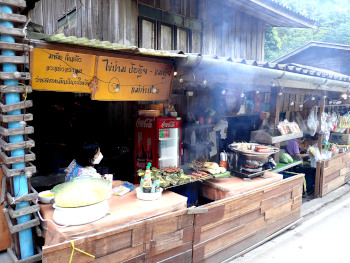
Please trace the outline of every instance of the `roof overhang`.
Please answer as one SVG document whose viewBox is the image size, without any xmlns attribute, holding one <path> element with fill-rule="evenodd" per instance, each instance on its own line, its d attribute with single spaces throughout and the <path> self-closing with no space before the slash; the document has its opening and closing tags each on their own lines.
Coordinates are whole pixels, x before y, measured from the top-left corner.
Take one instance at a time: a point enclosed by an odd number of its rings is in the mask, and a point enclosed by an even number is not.
<svg viewBox="0 0 350 263">
<path fill-rule="evenodd" d="M 315 23 L 312 19 L 306 17 L 301 14 L 294 11 L 289 8 L 278 3 L 272 0 L 221 0 L 225 3 L 230 6 L 236 7 L 240 10 L 248 14 L 264 21 L 265 21 L 268 26 L 279 27 L 285 27 L 308 28 L 316 28 Z"/>
<path fill-rule="evenodd" d="M 231 83 L 238 86 L 240 85 L 255 86 L 255 87 L 262 86 L 269 87 L 274 83 L 284 87 L 302 89 L 342 92 L 347 91 L 350 87 L 350 76 L 340 75 L 334 72 L 334 76 L 330 71 L 322 72 L 300 67 L 273 63 L 265 63 L 261 64 L 257 63 L 250 64 L 228 60 L 223 60 L 212 58 L 204 57 L 197 55 L 188 55 L 186 58 L 176 59 L 176 66 L 178 73 L 183 79 L 185 84 L 197 82 L 205 80 L 209 83 Z"/>
<path fill-rule="evenodd" d="M 337 50 L 341 52 L 345 51 L 344 52 L 348 53 L 350 50 L 350 45 L 335 44 L 331 43 L 321 42 L 312 41 L 302 46 L 283 56 L 279 58 L 272 62 L 278 63 L 282 63 L 289 62 L 294 59 L 292 58 L 303 54 L 303 52 L 309 50 L 313 48 L 325 48 L 331 50 Z M 296 62 L 298 61 L 294 61 L 292 62 Z"/>
<path fill-rule="evenodd" d="M 67 37 L 62 34 L 50 36 L 46 41 L 46 45 L 67 45 L 72 47 L 94 49 L 96 51 L 129 55 L 144 57 L 150 57 L 154 59 L 160 59 L 175 60 L 176 69 L 180 75 L 182 74 L 185 83 L 197 83 L 205 79 L 211 82 L 220 83 L 226 83 L 243 84 L 256 86 L 271 86 L 271 82 L 277 80 L 285 87 L 304 89 L 323 90 L 343 92 L 350 88 L 350 76 L 327 70 L 308 67 L 302 65 L 292 64 L 287 64 L 269 63 L 243 59 L 237 60 L 230 58 L 222 58 L 198 54 L 185 54 L 182 52 L 152 50 L 129 46 L 124 46 L 117 43 L 103 42 L 96 40 L 90 40 L 86 38 Z M 39 40 L 36 44 L 40 44 L 45 46 L 45 42 Z"/>
</svg>

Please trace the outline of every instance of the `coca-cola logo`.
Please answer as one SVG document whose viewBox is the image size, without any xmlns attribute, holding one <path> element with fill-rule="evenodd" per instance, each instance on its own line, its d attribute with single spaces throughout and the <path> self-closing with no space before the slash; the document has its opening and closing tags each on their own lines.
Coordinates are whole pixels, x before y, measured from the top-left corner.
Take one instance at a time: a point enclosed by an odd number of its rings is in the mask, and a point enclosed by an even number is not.
<svg viewBox="0 0 350 263">
<path fill-rule="evenodd" d="M 162 122 L 161 127 L 162 128 L 174 128 L 176 123 L 175 121 L 171 121 L 169 122 Z"/>
<path fill-rule="evenodd" d="M 151 118 L 148 118 L 144 119 L 137 119 L 136 123 L 136 127 L 147 128 L 152 128 L 152 120 Z"/>
</svg>

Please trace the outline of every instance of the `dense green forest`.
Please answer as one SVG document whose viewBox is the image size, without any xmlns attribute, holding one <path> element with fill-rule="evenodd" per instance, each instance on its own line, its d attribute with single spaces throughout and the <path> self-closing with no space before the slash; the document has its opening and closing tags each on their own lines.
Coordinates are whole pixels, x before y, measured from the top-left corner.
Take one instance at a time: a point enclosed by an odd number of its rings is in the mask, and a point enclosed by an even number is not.
<svg viewBox="0 0 350 263">
<path fill-rule="evenodd" d="M 265 49 L 265 61 L 272 61 L 282 56 L 311 41 L 319 41 L 324 42 L 350 45 L 350 0 L 309 0 L 305 1 L 299 0 L 275 0 L 278 2 L 310 18 L 315 21 L 316 29 L 294 28 L 272 27 L 267 29 Z"/>
</svg>

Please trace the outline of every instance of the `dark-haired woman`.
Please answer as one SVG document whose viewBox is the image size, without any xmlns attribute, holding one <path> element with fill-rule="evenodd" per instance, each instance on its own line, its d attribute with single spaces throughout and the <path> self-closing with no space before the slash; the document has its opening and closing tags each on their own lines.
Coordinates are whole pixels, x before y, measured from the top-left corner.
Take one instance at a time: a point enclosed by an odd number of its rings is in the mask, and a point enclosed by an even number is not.
<svg viewBox="0 0 350 263">
<path fill-rule="evenodd" d="M 98 144 L 94 142 L 90 143 L 84 143 L 78 153 L 75 159 L 73 160 L 65 171 L 66 173 L 66 182 L 67 182 L 74 178 L 90 177 L 101 178 L 101 176 L 96 170 L 93 166 L 96 164 L 99 164 L 103 157 Z"/>
</svg>

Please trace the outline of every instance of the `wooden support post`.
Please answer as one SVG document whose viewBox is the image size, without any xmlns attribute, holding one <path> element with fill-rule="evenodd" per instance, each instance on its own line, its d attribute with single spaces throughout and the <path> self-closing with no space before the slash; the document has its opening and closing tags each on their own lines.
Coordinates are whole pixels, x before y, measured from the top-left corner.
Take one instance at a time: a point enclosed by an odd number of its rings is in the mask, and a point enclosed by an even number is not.
<svg viewBox="0 0 350 263">
<path fill-rule="evenodd" d="M 279 87 L 273 87 L 271 88 L 270 107 L 270 123 L 276 128 L 280 120 L 279 119 L 280 111 L 283 98 L 283 96 L 280 96 L 278 95 L 281 90 L 281 88 Z M 274 154 L 274 159 L 276 163 L 278 163 L 280 154 L 279 153 L 275 153 L 277 154 Z M 280 143 L 275 143 L 274 146 L 280 148 Z"/>
<path fill-rule="evenodd" d="M 322 167 L 320 162 L 317 162 L 315 178 L 315 185 L 314 194 L 314 198 L 318 198 L 318 197 L 322 196 L 322 184 L 323 182 L 321 174 Z M 319 125 L 318 130 L 320 130 L 321 124 L 321 116 L 325 109 L 325 100 L 324 95 L 325 97 L 325 92 L 322 92 L 322 96 L 323 97 L 319 98 L 318 104 L 319 108 L 318 117 Z M 323 136 L 322 134 L 318 134 L 318 143 L 317 141 L 319 151 L 321 152 L 322 150 L 322 146 Z"/>
</svg>

